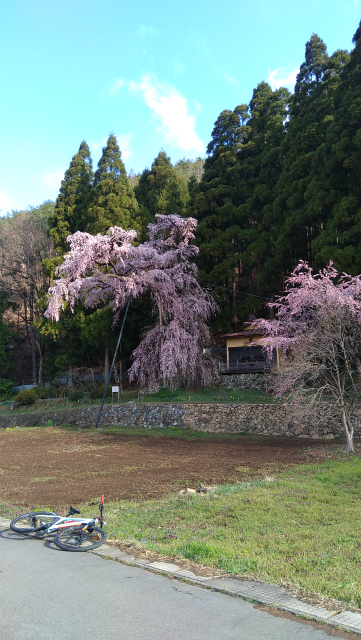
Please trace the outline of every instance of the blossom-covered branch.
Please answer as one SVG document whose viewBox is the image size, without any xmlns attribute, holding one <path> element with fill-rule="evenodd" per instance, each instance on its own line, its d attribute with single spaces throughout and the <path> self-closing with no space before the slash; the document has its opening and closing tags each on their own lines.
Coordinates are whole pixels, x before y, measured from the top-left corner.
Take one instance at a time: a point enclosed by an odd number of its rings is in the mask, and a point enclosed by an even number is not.
<svg viewBox="0 0 361 640">
<path fill-rule="evenodd" d="M 307 263 L 301 261 L 285 283 L 285 295 L 281 296 L 272 305 L 276 310 L 278 319 L 271 321 L 263 320 L 259 322 L 266 335 L 263 341 L 264 347 L 269 353 L 276 348 L 280 351 L 280 367 L 277 379 L 276 393 L 304 406 L 311 406 L 322 400 L 332 401 L 341 419 L 346 437 L 348 451 L 352 451 L 354 427 L 357 423 L 357 418 L 354 408 L 355 402 L 361 390 L 361 276 L 352 276 L 345 273 L 340 274 L 331 263 L 323 270 L 315 274 Z"/>
<path fill-rule="evenodd" d="M 203 348 L 210 345 L 209 318 L 216 309 L 216 304 L 210 295 L 202 289 L 197 280 L 197 267 L 189 261 L 197 255 L 198 249 L 192 243 L 197 222 L 194 218 L 185 219 L 175 214 L 166 216 L 158 214 L 156 223 L 148 226 L 149 241 L 134 247 L 136 231 L 125 231 L 119 227 L 111 227 L 106 234 L 93 236 L 87 233 L 78 232 L 67 238 L 71 249 L 57 271 L 58 278 L 49 291 L 50 299 L 45 316 L 58 321 L 60 313 L 67 303 L 73 309 L 76 302 L 81 301 L 87 308 L 108 305 L 112 308 L 116 321 L 130 294 L 135 298 L 147 293 L 152 298 L 158 319 L 155 325 L 143 338 L 133 355 L 133 362 L 130 372 L 130 379 L 138 378 L 141 386 L 154 387 L 160 381 L 170 386 L 175 386 L 185 380 L 191 383 L 205 384 L 213 378 L 213 361 L 203 354 Z"/>
</svg>

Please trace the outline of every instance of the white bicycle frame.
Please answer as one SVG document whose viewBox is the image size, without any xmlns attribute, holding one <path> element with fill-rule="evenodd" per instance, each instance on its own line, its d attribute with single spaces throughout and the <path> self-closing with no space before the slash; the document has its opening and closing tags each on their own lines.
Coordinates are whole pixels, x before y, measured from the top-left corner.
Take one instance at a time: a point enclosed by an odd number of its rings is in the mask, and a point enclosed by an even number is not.
<svg viewBox="0 0 361 640">
<path fill-rule="evenodd" d="M 99 522 L 98 518 L 80 518 L 62 517 L 55 514 L 53 515 L 55 521 L 44 530 L 46 534 L 54 533 L 59 529 L 64 529 L 79 524 L 85 527 L 91 523 L 95 525 Z M 53 516 L 46 515 L 48 518 Z M 39 516 L 39 520 L 41 520 L 41 516 Z"/>
<path fill-rule="evenodd" d="M 79 518 L 70 519 L 66 517 L 62 517 L 46 529 L 47 534 L 54 532 L 59 529 L 64 529 L 68 527 L 71 527 L 77 524 L 85 526 L 91 523 L 95 525 L 98 523 L 98 518 L 93 518 L 89 519 Z"/>
</svg>

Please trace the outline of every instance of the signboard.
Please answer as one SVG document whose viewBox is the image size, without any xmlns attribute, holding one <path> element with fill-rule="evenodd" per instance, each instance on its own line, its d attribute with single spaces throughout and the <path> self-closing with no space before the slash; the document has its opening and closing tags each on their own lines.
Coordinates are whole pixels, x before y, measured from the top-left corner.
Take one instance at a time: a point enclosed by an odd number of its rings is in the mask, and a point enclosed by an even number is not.
<svg viewBox="0 0 361 640">
<path fill-rule="evenodd" d="M 113 403 L 113 395 L 114 393 L 118 394 L 118 403 L 119 405 L 119 401 L 120 387 L 118 386 L 112 386 L 112 405 Z"/>
</svg>

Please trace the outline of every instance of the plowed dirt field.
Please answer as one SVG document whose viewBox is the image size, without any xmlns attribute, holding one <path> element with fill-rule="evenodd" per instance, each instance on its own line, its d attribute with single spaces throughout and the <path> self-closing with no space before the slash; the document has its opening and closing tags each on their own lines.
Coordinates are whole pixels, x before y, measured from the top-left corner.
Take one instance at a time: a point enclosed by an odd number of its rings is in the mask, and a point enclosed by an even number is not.
<svg viewBox="0 0 361 640">
<path fill-rule="evenodd" d="M 36 506 L 47 506 L 58 509 L 95 500 L 104 492 L 108 500 L 155 497 L 169 494 L 187 486 L 197 488 L 200 483 L 211 485 L 240 481 L 253 477 L 262 477 L 299 463 L 322 460 L 336 445 L 325 446 L 320 442 L 291 439 L 252 437 L 226 437 L 188 439 L 180 437 L 114 434 L 87 432 L 71 432 L 56 428 L 33 428 L 21 430 L 0 430 L 0 499 L 12 504 L 32 508 Z"/>
</svg>

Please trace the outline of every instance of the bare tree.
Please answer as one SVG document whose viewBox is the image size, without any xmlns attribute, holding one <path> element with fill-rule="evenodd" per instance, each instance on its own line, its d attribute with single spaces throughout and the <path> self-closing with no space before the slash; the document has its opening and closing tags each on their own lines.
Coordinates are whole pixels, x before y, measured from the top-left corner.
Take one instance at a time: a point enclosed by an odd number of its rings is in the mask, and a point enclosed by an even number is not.
<svg viewBox="0 0 361 640">
<path fill-rule="evenodd" d="M 52 256 L 52 241 L 47 233 L 47 209 L 40 208 L 27 211 L 17 212 L 2 221 L 0 229 L 0 287 L 6 291 L 13 306 L 17 309 L 19 318 L 31 347 L 32 369 L 32 382 L 42 384 L 43 378 L 43 353 L 42 344 L 39 338 L 36 325 L 44 310 L 42 303 L 42 298 L 50 283 L 49 278 L 44 272 L 42 260 Z"/>
</svg>

